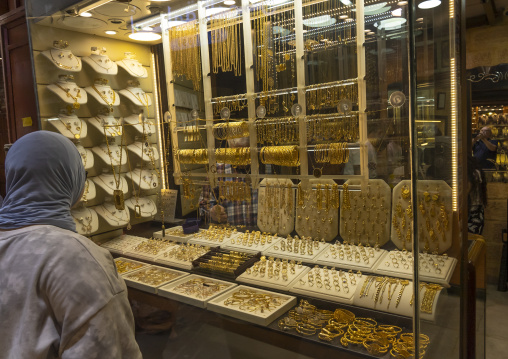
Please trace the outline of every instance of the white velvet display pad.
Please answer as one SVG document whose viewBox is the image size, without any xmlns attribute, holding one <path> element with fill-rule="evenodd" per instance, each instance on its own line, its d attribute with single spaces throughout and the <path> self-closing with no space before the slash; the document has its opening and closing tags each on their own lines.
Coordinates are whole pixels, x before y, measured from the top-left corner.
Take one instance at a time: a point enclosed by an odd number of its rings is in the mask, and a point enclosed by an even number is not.
<svg viewBox="0 0 508 359">
<path fill-rule="evenodd" d="M 170 240 L 183 243 L 187 243 L 188 240 L 193 237 L 194 234 L 183 234 L 183 230 L 182 226 L 177 226 L 175 227 L 169 228 L 165 230 L 165 235 L 163 238 L 162 231 L 162 230 L 154 232 L 153 234 L 153 238 Z"/>
<path fill-rule="evenodd" d="M 97 213 L 93 209 L 84 207 L 85 208 L 77 208 L 71 209 L 71 215 L 73 220 L 76 224 L 76 229 L 78 233 L 85 236 L 89 236 L 94 233 L 98 231 L 99 227 L 99 222 Z"/>
<path fill-rule="evenodd" d="M 325 250 L 330 245 L 327 243 L 313 241 L 318 243 L 318 248 L 314 247 L 314 242 L 313 245 L 313 252 L 311 256 L 306 249 L 305 254 L 295 253 L 293 247 L 293 251 L 288 250 L 287 246 L 285 246 L 286 250 L 282 250 L 281 242 L 287 242 L 287 238 L 282 238 L 279 242 L 270 246 L 267 250 L 262 252 L 263 255 L 286 259 L 293 259 L 297 261 L 302 261 L 308 263 L 314 263 L 319 254 Z"/>
<path fill-rule="evenodd" d="M 154 160 L 156 166 L 159 159 L 159 154 L 156 146 L 148 143 L 139 142 L 135 142 L 127 146 L 128 151 L 132 153 L 141 160 L 145 162 L 150 163 Z M 152 150 L 153 156 L 149 155 Z M 145 145 L 148 144 L 148 147 Z"/>
<path fill-rule="evenodd" d="M 149 264 L 141 262 L 126 258 L 122 257 L 119 257 L 114 259 L 115 265 L 117 265 L 117 262 L 121 261 L 130 263 L 135 264 L 141 265 L 141 267 L 129 270 L 125 272 L 121 273 L 119 273 L 120 275 L 127 274 L 131 272 L 133 272 L 139 269 L 145 268 L 149 266 Z M 117 267 L 117 271 L 118 273 L 118 269 Z"/>
<path fill-rule="evenodd" d="M 310 269 L 309 267 L 302 265 L 295 265 L 295 274 L 290 273 L 290 269 L 288 268 L 287 278 L 286 282 L 282 277 L 282 273 L 279 273 L 278 280 L 274 277 L 270 278 L 268 276 L 268 261 L 265 261 L 264 265 L 266 269 L 264 276 L 260 276 L 259 272 L 256 276 L 253 271 L 249 271 L 252 267 L 247 269 L 246 271 L 236 278 L 237 281 L 254 285 L 259 286 L 271 288 L 279 290 L 288 290 L 294 283 L 297 278 L 303 274 L 308 272 Z M 262 261 L 258 261 L 254 265 L 254 266 L 259 263 Z"/>
<path fill-rule="evenodd" d="M 145 119 L 144 124 L 140 121 L 140 116 L 135 114 L 122 118 L 125 125 L 130 127 L 134 129 L 141 135 L 143 134 L 143 128 L 144 126 L 144 131 L 146 135 L 151 136 L 151 135 L 156 133 L 156 127 L 153 121 L 148 119 Z"/>
<path fill-rule="evenodd" d="M 423 281 L 435 283 L 448 287 L 455 268 L 457 263 L 457 259 L 451 257 L 426 253 L 419 253 L 420 260 L 419 271 L 419 279 Z M 373 272 L 380 275 L 394 276 L 407 279 L 413 279 L 413 257 L 412 252 L 394 251 L 389 251 L 379 260 Z M 396 254 L 398 268 L 395 266 L 390 256 Z M 404 266 L 401 261 L 401 257 L 404 257 L 408 266 Z M 435 263 L 439 266 L 436 268 Z"/>
<path fill-rule="evenodd" d="M 373 283 L 366 296 L 360 298 L 360 295 L 364 281 L 371 277 L 364 275 L 357 285 L 355 294 L 353 300 L 353 305 L 362 307 L 409 317 L 413 317 L 413 308 L 410 304 L 413 294 L 413 282 L 409 281 L 402 294 L 400 302 L 397 308 L 396 303 L 402 285 L 399 283 L 395 289 L 392 288 L 393 294 L 391 301 L 388 300 L 388 288 L 386 288 L 382 296 L 382 301 L 377 303 L 374 302 L 374 298 L 377 290 Z M 421 318 L 426 320 L 435 321 L 436 309 L 441 292 L 440 290 L 436 295 L 433 305 L 431 314 L 420 311 Z M 421 302 L 424 298 L 425 290 L 420 290 L 419 302 L 419 306 L 421 309 Z M 379 296 L 381 299 L 381 292 Z"/>
<path fill-rule="evenodd" d="M 141 211 L 141 218 L 152 218 L 157 212 L 157 207 L 154 201 L 147 197 L 141 197 L 136 201 L 135 196 L 125 200 L 125 205 L 129 208 L 131 217 L 134 218 L 136 214 L 135 211 L 135 206 L 139 204 Z M 138 214 L 139 216 L 139 211 Z"/>
<path fill-rule="evenodd" d="M 91 126 L 95 127 L 100 133 L 104 135 L 104 131 L 106 133 L 106 137 L 114 137 L 122 135 L 122 129 L 121 122 L 112 116 L 98 115 L 97 116 L 90 118 L 88 122 Z"/>
<path fill-rule="evenodd" d="M 80 201 L 81 202 L 85 204 L 85 206 L 88 201 L 93 201 L 96 197 L 96 189 L 95 184 L 89 177 L 86 181 L 85 185 L 85 189 L 81 198 Z"/>
<path fill-rule="evenodd" d="M 265 232 L 274 234 L 276 233 L 282 236 L 285 236 L 293 232 L 295 224 L 294 214 L 295 200 L 295 190 L 292 188 L 293 204 L 289 214 L 287 208 L 287 198 L 285 198 L 286 204 L 281 209 L 281 199 L 279 196 L 278 200 L 279 208 L 273 207 L 274 198 L 271 198 L 272 205 L 269 209 L 266 200 L 266 187 L 267 183 L 271 186 L 279 187 L 284 190 L 289 183 L 293 187 L 293 182 L 289 179 L 280 178 L 282 179 L 264 179 L 260 182 L 260 186 L 258 190 L 258 206 L 257 225 L 261 232 Z M 287 197 L 287 190 L 285 190 L 285 197 Z"/>
<path fill-rule="evenodd" d="M 85 87 L 85 91 L 89 94 L 91 98 L 95 99 L 99 104 L 107 106 L 120 106 L 120 98 L 119 94 L 115 91 L 108 85 L 94 85 L 96 89 L 100 92 L 102 96 L 99 95 L 92 86 Z M 101 97 L 104 96 L 108 102 L 107 102 Z"/>
<path fill-rule="evenodd" d="M 116 209 L 113 203 L 103 203 L 105 204 L 93 207 L 99 216 L 105 220 L 107 224 L 113 227 L 121 227 L 125 226 L 129 223 L 130 217 L 128 209 L 120 210 Z"/>
<path fill-rule="evenodd" d="M 81 120 L 75 115 L 62 115 L 62 114 L 58 116 L 60 117 L 48 119 L 47 123 L 53 126 L 56 131 L 71 140 L 76 141 L 83 138 L 86 138 L 88 134 L 87 125 L 86 121 Z M 70 125 L 70 128 L 66 127 Z"/>
<path fill-rule="evenodd" d="M 207 309 L 217 313 L 226 315 L 249 322 L 263 326 L 267 326 L 277 318 L 296 305 L 297 300 L 296 297 L 249 287 L 241 285 L 232 289 L 221 295 L 209 301 L 207 305 Z M 245 289 L 252 290 L 258 293 L 265 294 L 269 294 L 281 298 L 283 304 L 271 311 L 265 310 L 262 314 L 260 311 L 252 312 L 247 312 L 239 309 L 239 305 L 225 305 L 224 301 L 231 297 L 236 293 Z"/>
<path fill-rule="evenodd" d="M 208 252 L 211 248 L 208 246 L 202 246 L 196 245 L 199 249 L 190 261 L 185 260 L 178 258 L 181 255 L 188 249 L 188 246 L 184 244 L 176 244 L 175 246 L 171 247 L 155 257 L 155 262 L 164 264 L 180 268 L 189 270 L 193 268 L 192 262 Z"/>
<path fill-rule="evenodd" d="M 267 239 L 263 245 L 260 241 L 258 243 L 252 242 L 252 243 L 244 239 L 245 234 L 243 233 L 236 238 L 232 239 L 228 242 L 220 245 L 222 248 L 234 251 L 240 251 L 248 253 L 253 254 L 264 251 L 274 244 L 279 243 L 282 238 L 278 237 L 269 236 L 273 238 L 269 243 Z"/>
<path fill-rule="evenodd" d="M 160 241 L 158 249 L 152 250 L 151 249 L 148 253 L 145 249 L 141 249 L 141 246 L 143 246 L 151 240 L 149 239 L 145 239 L 137 245 L 130 248 L 124 253 L 131 256 L 137 258 L 151 261 L 155 261 L 155 258 L 159 256 L 164 252 L 176 246 L 175 242 L 164 242 Z"/>
<path fill-rule="evenodd" d="M 118 71 L 118 67 L 117 63 L 109 59 L 108 55 L 102 55 L 92 54 L 88 56 L 82 57 L 82 61 L 87 64 L 96 72 L 100 74 L 116 75 Z"/>
<path fill-rule="evenodd" d="M 191 305 L 202 308 L 206 308 L 208 301 L 237 286 L 237 284 L 201 276 L 195 275 L 189 275 L 188 277 L 182 278 L 171 283 L 158 288 L 158 295 L 182 302 Z M 212 295 L 207 297 L 202 298 L 191 295 L 186 294 L 176 290 L 177 287 L 181 285 L 192 281 L 197 279 L 201 279 L 214 284 L 218 284 L 226 286 L 224 289 L 218 291 Z"/>
<path fill-rule="evenodd" d="M 92 147 L 91 149 L 98 159 L 102 160 L 103 164 L 110 167 L 112 163 L 115 167 L 120 165 L 123 166 L 127 164 L 127 153 L 124 147 L 120 147 L 115 143 L 110 143 L 108 152 L 108 144 L 102 144 L 98 146 Z M 118 172 L 118 167 L 114 169 Z"/>
<path fill-rule="evenodd" d="M 93 182 L 110 196 L 113 196 L 114 190 L 117 190 L 116 186 L 115 177 L 118 182 L 119 174 L 112 175 L 114 174 L 103 174 L 98 176 L 91 178 Z M 128 184 L 125 178 L 120 174 L 120 181 L 118 189 L 122 190 L 125 196 L 128 192 Z"/>
<path fill-rule="evenodd" d="M 64 102 L 68 104 L 72 104 L 77 103 L 81 105 L 86 104 L 88 99 L 87 93 L 84 89 L 79 87 L 76 83 L 72 82 L 61 81 L 56 83 L 64 89 L 64 90 L 54 84 L 48 84 L 47 89 L 56 95 Z M 73 97 L 67 95 L 68 92 Z M 69 89 L 69 92 L 64 91 Z M 73 99 L 76 98 L 76 100 Z"/>
<path fill-rule="evenodd" d="M 129 75 L 130 75 L 137 78 L 147 78 L 148 74 L 147 70 L 138 60 L 134 59 L 129 59 L 128 58 L 118 61 L 116 61 L 116 64 L 121 68 L 127 71 Z"/>
<path fill-rule="evenodd" d="M 194 234 L 193 237 L 188 240 L 188 243 L 214 247 L 215 246 L 221 246 L 221 248 L 223 244 L 229 243 L 233 239 L 237 238 L 242 234 L 237 232 L 233 233 L 229 236 L 220 237 L 216 239 L 207 236 L 208 230 L 200 230 L 199 232 Z"/>
<path fill-rule="evenodd" d="M 156 171 L 138 168 L 132 170 L 132 172 L 128 172 L 124 175 L 128 178 L 130 182 L 132 180 L 135 185 L 143 191 L 147 191 L 157 189 L 159 185 L 159 181 Z"/>
<path fill-rule="evenodd" d="M 345 269 L 360 270 L 360 271 L 373 272 L 377 265 L 384 256 L 387 251 L 382 249 L 370 247 L 361 247 L 356 245 L 342 244 L 338 242 L 331 245 L 316 258 L 315 263 L 320 265 L 336 267 Z M 351 254 L 351 256 L 347 256 L 348 250 Z M 360 254 L 360 257 L 356 256 L 356 252 Z M 340 254 L 341 250 L 344 254 L 343 256 Z"/>
<path fill-rule="evenodd" d="M 446 182 L 437 180 L 418 180 L 418 201 L 417 205 L 419 229 L 418 227 L 419 245 L 420 251 L 425 251 L 443 253 L 451 247 L 452 243 L 452 191 Z M 403 188 L 411 188 L 411 181 L 405 180 L 396 185 L 393 190 L 393 194 L 391 226 L 391 239 L 398 249 L 403 249 L 403 241 L 406 237 L 409 225 L 413 222 L 411 218 L 410 222 L 406 210 L 409 205 L 409 199 L 404 199 L 401 193 Z M 406 226 L 402 235 L 402 241 L 398 236 L 396 229 L 395 231 L 393 220 L 397 212 L 397 206 L 400 202 L 406 221 Z M 440 213 L 440 205 L 441 201 L 444 205 L 447 213 L 448 229 L 444 229 L 445 236 L 438 230 L 436 222 L 439 221 L 443 229 Z M 431 240 L 430 232 L 427 228 L 426 218 L 428 218 L 430 227 L 435 235 L 435 241 Z M 426 214 L 424 217 L 420 208 L 420 203 L 423 203 Z M 406 241 L 406 249 L 409 250 L 413 244 Z M 396 217 L 400 228 L 402 219 L 398 216 Z M 438 201 L 433 201 L 432 196 L 439 196 Z M 431 210 L 434 202 L 434 216 L 431 215 Z M 425 249 L 428 242 L 429 248 Z"/>
<path fill-rule="evenodd" d="M 351 208 L 347 210 L 343 204 L 343 191 L 341 191 L 340 226 L 340 235 L 344 240 L 350 243 L 376 246 L 374 245 L 382 246 L 390 240 L 390 228 L 391 190 L 389 185 L 383 179 L 372 179 L 365 181 L 355 179 L 351 179 L 345 182 L 350 186 L 360 186 L 361 190 L 350 190 L 349 193 Z"/>
<path fill-rule="evenodd" d="M 331 269 L 327 269 L 329 273 L 328 277 L 325 274 L 324 267 L 314 267 L 309 271 L 299 276 L 294 282 L 289 291 L 292 293 L 297 293 L 305 296 L 309 296 L 341 303 L 351 304 L 357 287 L 362 280 L 363 276 L 353 272 L 351 277 L 348 272 L 337 272 L 339 286 L 335 286 L 333 278 L 331 274 Z M 316 273 L 319 273 L 322 279 L 323 286 L 319 288 L 316 282 Z M 325 288 L 324 278 L 330 278 L 329 279 L 330 285 L 330 289 Z M 308 277 L 311 272 L 314 278 L 313 283 L 309 283 Z M 347 290 L 343 285 L 347 283 Z"/>
<path fill-rule="evenodd" d="M 91 150 L 87 149 L 80 145 L 76 145 L 82 159 L 82 162 L 84 167 L 86 171 L 91 170 L 94 166 L 95 163 L 94 158 L 93 152 Z"/>
<path fill-rule="evenodd" d="M 106 242 L 101 244 L 101 246 L 109 250 L 110 252 L 118 254 L 123 254 L 131 248 L 137 245 L 142 242 L 145 238 L 134 236 L 126 235 L 122 235 Z"/>
<path fill-rule="evenodd" d="M 308 199 L 302 207 L 296 205 L 296 220 L 295 229 L 299 236 L 311 237 L 315 239 L 320 239 L 324 238 L 326 241 L 330 241 L 336 238 L 338 234 L 339 219 L 338 216 L 338 210 L 332 208 L 327 212 L 325 204 L 324 185 L 329 184 L 331 192 L 332 185 L 336 183 L 332 180 L 310 180 L 308 181 L 302 181 L 301 184 L 302 189 L 306 191 L 312 189 L 312 191 Z M 317 184 L 321 184 L 323 192 L 322 209 L 318 211 L 317 206 L 316 198 Z M 298 192 L 296 196 L 298 200 Z"/>
<path fill-rule="evenodd" d="M 129 87 L 126 89 L 119 90 L 119 94 L 123 95 L 125 97 L 129 100 L 135 105 L 138 106 L 142 106 L 146 107 L 152 105 L 152 100 L 149 94 L 146 94 L 141 88 L 137 87 Z"/>
<path fill-rule="evenodd" d="M 59 69 L 64 71 L 75 72 L 80 72 L 82 68 L 82 62 L 80 58 L 72 54 L 71 50 L 67 49 L 52 48 L 48 50 L 42 51 L 41 54 L 45 57 Z M 59 66 L 58 63 L 59 63 L 64 66 Z"/>
<path fill-rule="evenodd" d="M 127 286 L 141 290 L 147 292 L 157 294 L 158 288 L 174 281 L 182 278 L 189 275 L 188 273 L 172 269 L 156 266 L 151 265 L 122 275 L 123 278 Z M 134 276 L 138 273 L 144 271 L 155 268 L 161 271 L 172 275 L 176 275 L 176 277 L 155 286 L 142 282 L 132 278 Z"/>
</svg>

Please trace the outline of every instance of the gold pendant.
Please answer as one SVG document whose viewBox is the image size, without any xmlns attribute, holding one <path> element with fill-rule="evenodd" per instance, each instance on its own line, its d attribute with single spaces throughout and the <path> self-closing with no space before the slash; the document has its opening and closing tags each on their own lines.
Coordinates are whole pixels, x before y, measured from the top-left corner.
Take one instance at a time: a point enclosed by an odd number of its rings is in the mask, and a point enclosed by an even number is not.
<svg viewBox="0 0 508 359">
<path fill-rule="evenodd" d="M 116 189 L 118 190 L 114 190 L 113 193 L 115 208 L 118 210 L 123 210 L 125 209 L 124 196 L 123 192 L 124 191 Z"/>
<path fill-rule="evenodd" d="M 78 102 L 74 102 L 72 106 L 74 109 L 79 109 L 80 108 L 80 104 Z"/>
<path fill-rule="evenodd" d="M 313 176 L 317 178 L 320 178 L 322 175 L 322 169 L 320 168 L 314 168 L 313 172 Z"/>
<path fill-rule="evenodd" d="M 139 204 L 136 204 L 134 208 L 135 216 L 135 218 L 139 218 L 143 217 L 141 215 L 141 208 Z"/>
<path fill-rule="evenodd" d="M 74 134 L 74 138 L 76 139 L 80 139 L 80 135 L 78 134 Z"/>
</svg>

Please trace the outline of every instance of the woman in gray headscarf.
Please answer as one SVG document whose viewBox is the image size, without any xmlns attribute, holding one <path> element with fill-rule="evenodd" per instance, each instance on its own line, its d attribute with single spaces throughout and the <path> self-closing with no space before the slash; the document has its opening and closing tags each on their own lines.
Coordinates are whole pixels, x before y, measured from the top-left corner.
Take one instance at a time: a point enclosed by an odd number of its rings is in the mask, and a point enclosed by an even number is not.
<svg viewBox="0 0 508 359">
<path fill-rule="evenodd" d="M 121 358 L 136 359 L 142 357 L 135 339 L 133 317 L 127 298 L 125 283 L 117 274 L 113 261 L 109 253 L 77 233 L 70 212 L 71 207 L 77 203 L 83 191 L 86 174 L 76 147 L 62 135 L 45 131 L 39 131 L 24 136 L 11 147 L 6 158 L 6 194 L 0 213 L 0 358 L 18 359 L 77 358 Z"/>
</svg>

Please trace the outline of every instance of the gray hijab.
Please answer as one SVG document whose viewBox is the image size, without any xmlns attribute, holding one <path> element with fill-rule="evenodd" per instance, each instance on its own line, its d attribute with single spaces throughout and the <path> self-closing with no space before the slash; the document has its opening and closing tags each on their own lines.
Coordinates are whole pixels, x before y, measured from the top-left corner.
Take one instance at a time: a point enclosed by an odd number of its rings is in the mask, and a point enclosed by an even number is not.
<svg viewBox="0 0 508 359">
<path fill-rule="evenodd" d="M 38 131 L 26 135 L 16 141 L 7 153 L 5 165 L 6 181 L 6 195 L 0 209 L 0 229 L 14 229 L 31 225 L 52 225 L 76 232 L 76 226 L 71 216 L 70 209 L 79 199 L 84 187 L 86 176 L 79 152 L 73 143 L 65 137 L 59 134 L 47 131 Z"/>
</svg>

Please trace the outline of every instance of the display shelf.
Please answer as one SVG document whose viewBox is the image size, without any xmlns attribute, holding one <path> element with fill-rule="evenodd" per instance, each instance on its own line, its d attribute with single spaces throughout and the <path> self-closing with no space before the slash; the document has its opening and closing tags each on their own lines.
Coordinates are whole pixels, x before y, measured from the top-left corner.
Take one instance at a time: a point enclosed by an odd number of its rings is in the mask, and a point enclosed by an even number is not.
<svg viewBox="0 0 508 359">
<path fill-rule="evenodd" d="M 319 254 L 328 248 L 329 244 L 327 243 L 309 239 L 300 239 L 296 235 L 294 239 L 288 236 L 288 238 L 284 238 L 277 243 L 275 243 L 266 250 L 262 252 L 263 255 L 292 260 L 302 261 L 305 263 L 314 263 Z M 289 246 L 287 245 L 289 237 L 289 243 L 293 243 Z M 293 248 L 299 248 L 296 253 Z M 303 248 L 304 253 L 300 253 Z M 298 243 L 297 247 L 294 243 Z M 305 243 L 305 247 L 301 246 Z M 312 251 L 308 251 L 310 247 Z"/>
<path fill-rule="evenodd" d="M 153 261 L 155 260 L 155 258 L 165 251 L 177 245 L 176 243 L 168 241 L 163 240 L 151 239 L 145 239 L 136 245 L 129 248 L 125 253 L 126 254 L 138 258 Z"/>
<path fill-rule="evenodd" d="M 190 275 L 158 288 L 158 295 L 198 307 L 202 308 L 206 308 L 208 301 L 237 286 L 237 284 L 233 283 L 196 275 Z"/>
<path fill-rule="evenodd" d="M 164 264 L 183 269 L 190 270 L 194 267 L 192 262 L 205 255 L 212 249 L 218 249 L 216 248 L 211 248 L 208 246 L 201 246 L 201 245 L 186 243 L 188 244 L 177 244 L 174 246 L 155 257 L 155 262 Z"/>
<path fill-rule="evenodd" d="M 426 281 L 434 283 L 438 283 L 446 287 L 448 287 L 455 268 L 457 264 L 457 259 L 443 255 L 424 253 L 419 253 L 419 280 Z M 395 250 L 384 253 L 383 257 L 378 260 L 373 272 L 380 275 L 395 276 L 407 279 L 413 279 L 413 256 L 412 252 Z"/>
<path fill-rule="evenodd" d="M 282 238 L 273 236 L 269 234 L 263 234 L 259 231 L 255 231 L 249 232 L 248 231 L 244 233 L 240 233 L 238 237 L 230 239 L 230 241 L 220 245 L 220 247 L 225 249 L 241 251 L 252 254 L 264 251 L 273 245 L 279 243 Z"/>
<path fill-rule="evenodd" d="M 119 257 L 114 259 L 115 264 L 118 274 L 123 275 L 140 269 L 149 266 L 148 264 L 141 262 L 121 257 Z"/>
<path fill-rule="evenodd" d="M 162 286 L 173 281 L 189 275 L 188 273 L 176 270 L 158 266 L 152 265 L 121 275 L 128 286 L 144 291 L 157 294 L 158 287 Z"/>
<path fill-rule="evenodd" d="M 347 269 L 357 270 L 369 272 L 374 272 L 374 269 L 378 263 L 387 251 L 382 249 L 370 247 L 359 246 L 351 244 L 342 244 L 338 242 L 329 246 L 316 257 L 315 263 L 320 265 L 336 267 Z"/>
<path fill-rule="evenodd" d="M 134 247 L 143 242 L 147 238 L 138 237 L 124 234 L 118 237 L 112 239 L 106 242 L 101 244 L 101 247 L 108 249 L 111 252 L 117 254 L 124 254 L 133 247 Z"/>
<path fill-rule="evenodd" d="M 333 268 L 323 267 L 316 266 L 309 271 L 300 275 L 295 281 L 289 291 L 294 293 L 347 304 L 352 304 L 354 295 L 358 285 L 362 280 L 363 276 L 361 272 L 355 273 L 351 271 L 347 272 Z M 317 278 L 321 280 L 319 285 Z"/>
<path fill-rule="evenodd" d="M 165 230 L 165 236 L 163 236 L 162 230 L 153 233 L 153 237 L 159 239 L 164 239 L 183 243 L 187 243 L 195 234 L 196 233 L 190 234 L 184 234 L 183 231 L 183 227 L 181 226 L 176 226 Z"/>
<path fill-rule="evenodd" d="M 296 305 L 296 297 L 248 287 L 244 286 L 238 286 L 219 296 L 209 301 L 207 305 L 207 309 L 217 313 L 224 314 L 232 317 L 263 326 L 267 326 L 274 320 L 295 305 Z M 249 312 L 239 309 L 239 304 L 230 304 L 226 305 L 228 299 L 232 299 L 234 295 L 247 296 L 254 299 L 257 296 L 262 296 L 266 302 L 266 295 L 270 295 L 277 300 L 277 305 L 272 309 L 263 309 L 263 313 L 258 309 L 255 311 Z M 252 295 L 248 294 L 243 293 L 252 293 Z M 272 300 L 270 303 L 274 303 Z"/>
<path fill-rule="evenodd" d="M 251 268 L 247 268 L 244 273 L 237 277 L 236 281 L 281 290 L 288 290 L 299 276 L 309 271 L 309 267 L 305 266 L 300 263 L 296 264 L 293 260 L 288 264 L 288 260 L 282 260 L 278 259 L 261 257 L 261 260 L 255 263 Z"/>
</svg>

